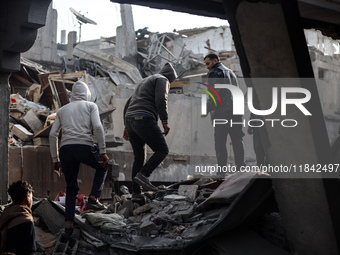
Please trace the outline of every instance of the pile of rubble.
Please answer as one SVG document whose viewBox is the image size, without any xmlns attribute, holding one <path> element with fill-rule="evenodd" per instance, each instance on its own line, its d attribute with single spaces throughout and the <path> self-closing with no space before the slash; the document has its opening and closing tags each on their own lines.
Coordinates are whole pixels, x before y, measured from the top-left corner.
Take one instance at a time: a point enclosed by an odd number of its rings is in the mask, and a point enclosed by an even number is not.
<svg viewBox="0 0 340 255">
<path fill-rule="evenodd" d="M 208 254 L 206 253 L 193 253 L 192 249 L 198 250 L 216 238 L 240 229 L 246 228 L 261 241 L 256 245 L 260 247 L 264 245 L 266 249 L 270 248 L 275 254 L 288 254 L 289 248 L 276 206 L 270 178 L 264 174 L 242 173 L 236 173 L 228 176 L 225 180 L 215 180 L 208 178 L 195 179 L 176 183 L 167 187 L 160 187 L 158 192 L 144 192 L 145 198 L 133 199 L 126 188 L 121 190 L 125 193 L 120 196 L 113 194 L 113 199 L 108 205 L 108 209 L 95 213 L 86 211 L 76 216 L 75 222 L 76 228 L 71 238 L 65 238 L 60 231 L 64 226 L 64 207 L 58 202 L 43 199 L 34 205 L 33 212 L 36 218 L 36 224 L 44 229 L 43 233 L 48 232 L 54 235 L 54 244 L 49 247 L 38 241 L 39 250 L 44 252 L 48 250 L 54 254 L 116 254 L 119 250 L 121 254 L 132 254 L 128 252 L 144 251 L 144 254 Z M 222 242 L 231 245 L 226 239 Z M 220 254 L 213 251 L 211 254 Z"/>
<path fill-rule="evenodd" d="M 11 86 L 10 121 L 10 134 L 9 143 L 17 146 L 27 145 L 48 146 L 48 135 L 56 113 L 58 109 L 69 102 L 70 94 L 73 83 L 79 80 L 85 81 L 88 85 L 92 95 L 91 101 L 95 102 L 98 106 L 105 130 L 108 131 L 112 130 L 112 122 L 110 115 L 115 108 L 112 103 L 117 85 L 122 84 L 128 84 L 135 85 L 138 81 L 142 79 L 137 68 L 126 62 L 103 52 L 84 47 L 78 45 L 74 51 L 75 57 L 78 56 L 78 62 L 85 63 L 94 67 L 96 72 L 92 72 L 93 76 L 86 72 L 87 66 L 82 66 L 80 71 L 65 74 L 63 71 L 51 72 L 47 70 L 40 65 L 24 58 L 21 59 L 21 70 L 11 75 L 9 82 Z M 118 145 L 122 143 L 117 142 Z"/>
</svg>

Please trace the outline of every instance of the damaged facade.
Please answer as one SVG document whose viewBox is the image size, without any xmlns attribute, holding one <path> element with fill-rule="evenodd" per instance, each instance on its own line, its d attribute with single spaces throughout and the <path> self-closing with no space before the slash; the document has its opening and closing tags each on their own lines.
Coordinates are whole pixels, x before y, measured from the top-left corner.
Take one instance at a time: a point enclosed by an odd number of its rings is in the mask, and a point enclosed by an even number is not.
<svg viewBox="0 0 340 255">
<path fill-rule="evenodd" d="M 66 73 L 60 72 L 53 74 L 53 69 L 47 70 L 35 63 L 22 59 L 22 69 L 20 73 L 12 74 L 11 119 L 12 145 L 10 149 L 10 182 L 19 179 L 25 179 L 32 183 L 38 197 L 48 197 L 53 199 L 58 192 L 64 189 L 64 182 L 56 177 L 50 169 L 52 165 L 46 140 L 50 114 L 67 102 L 68 86 L 79 77 L 72 76 L 80 71 L 89 84 L 93 96 L 92 101 L 96 102 L 102 114 L 107 140 L 112 146 L 108 153 L 120 166 L 119 176 L 109 176 L 103 194 L 105 199 L 111 198 L 114 182 L 116 177 L 120 181 L 129 180 L 131 173 L 132 151 L 129 144 L 122 142 L 120 137 L 123 132 L 123 106 L 141 77 L 157 71 L 163 61 L 171 61 L 176 64 L 183 77 L 191 75 L 206 73 L 202 58 L 209 50 L 219 53 L 224 63 L 235 71 L 238 76 L 242 77 L 239 61 L 233 45 L 228 27 L 178 32 L 179 35 L 166 34 L 160 35 L 151 33 L 148 39 L 142 38 L 136 42 L 139 46 L 138 68 L 116 57 L 114 50 L 115 38 L 101 39 L 106 48 L 87 46 L 86 42 L 76 45 L 73 49 L 71 59 L 68 52 L 62 63 Z M 129 251 L 149 250 L 179 250 L 186 249 L 192 253 L 191 246 L 209 238 L 211 232 L 221 233 L 247 223 L 240 233 L 253 236 L 255 232 L 262 234 L 259 240 L 269 246 L 268 239 L 277 246 L 271 246 L 272 254 L 286 254 L 290 251 L 279 218 L 272 195 L 270 180 L 266 177 L 234 176 L 221 183 L 208 177 L 183 184 L 175 184 L 155 194 L 148 194 L 148 204 L 137 207 L 128 196 L 113 197 L 112 206 L 106 214 L 93 216 L 89 214 L 77 222 L 80 229 L 80 240 L 69 243 L 61 238 L 55 240 L 53 254 L 73 253 L 95 254 L 104 249 L 121 249 Z M 195 174 L 189 167 L 197 162 L 214 162 L 214 147 L 210 142 L 205 148 L 197 148 L 190 142 L 199 140 L 203 131 L 208 142 L 212 140 L 213 134 L 207 123 L 204 130 L 194 130 L 201 120 L 193 118 L 195 106 L 199 105 L 200 98 L 186 91 L 185 80 L 178 86 L 173 86 L 174 94 L 170 95 L 169 123 L 177 126 L 167 138 L 171 152 L 166 160 L 153 174 L 151 181 L 160 181 L 177 182 Z M 337 80 L 338 52 L 321 51 L 310 42 L 315 38 L 325 38 L 315 31 L 306 31 L 314 71 L 317 81 L 330 141 L 334 141 L 338 134 L 339 118 L 338 87 Z M 62 208 L 47 200 L 42 200 L 36 206 L 35 212 L 42 221 L 49 221 L 48 217 L 39 211 L 46 207 L 49 213 L 56 210 L 56 217 L 61 219 L 58 226 L 53 228 L 46 222 L 48 231 L 56 235 L 63 226 Z M 249 191 L 258 182 L 264 182 L 266 188 L 257 195 L 263 199 L 254 205 L 255 209 L 240 215 L 238 210 L 243 210 L 245 206 L 242 200 L 247 198 Z M 254 164 L 254 156 L 251 137 L 244 137 L 247 164 Z M 81 193 L 87 194 L 89 185 L 86 176 L 92 174 L 90 168 L 80 170 Z M 262 226 L 248 224 L 252 217 L 265 217 L 267 212 L 272 218 Z M 235 188 L 235 192 L 229 191 L 234 187 L 233 178 L 240 178 L 242 185 Z M 219 192 L 218 187 L 227 188 L 229 192 L 219 197 L 213 197 Z M 223 45 L 214 45 L 215 37 L 224 37 Z M 270 204 L 271 210 L 261 208 L 261 202 Z M 190 129 L 176 123 L 185 123 L 190 120 Z M 39 80 L 39 75 L 46 75 L 47 83 Z M 44 103 L 39 100 L 42 91 L 45 98 Z M 222 245 L 217 242 L 213 248 L 207 245 L 210 250 Z M 215 199 L 210 208 L 204 205 Z M 62 85 L 54 85 L 53 78 Z M 187 189 L 194 189 L 189 196 Z M 74 60 L 74 69 L 69 68 Z M 211 36 L 211 40 L 201 40 Z M 326 82 L 332 86 L 325 87 Z M 51 94 L 46 93 L 49 88 Z"/>
</svg>

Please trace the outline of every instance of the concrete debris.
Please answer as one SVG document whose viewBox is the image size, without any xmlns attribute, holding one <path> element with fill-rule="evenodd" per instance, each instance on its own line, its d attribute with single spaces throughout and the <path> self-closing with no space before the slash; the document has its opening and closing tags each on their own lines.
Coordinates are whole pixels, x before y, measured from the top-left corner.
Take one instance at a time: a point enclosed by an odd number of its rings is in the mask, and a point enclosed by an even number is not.
<svg viewBox="0 0 340 255">
<path fill-rule="evenodd" d="M 59 235 L 59 237 L 55 245 L 52 255 L 76 255 L 79 242 L 78 240 L 73 238 L 69 238 L 63 235 Z"/>
<path fill-rule="evenodd" d="M 151 221 L 144 221 L 140 226 L 141 235 L 145 236 L 158 235 L 159 228 L 158 228 L 156 224 Z M 151 233 L 152 231 L 152 235 Z"/>
<path fill-rule="evenodd" d="M 34 134 L 30 132 L 24 127 L 18 124 L 16 124 L 12 126 L 11 132 L 20 139 L 25 142 L 28 141 L 32 139 Z"/>
<path fill-rule="evenodd" d="M 150 204 L 146 204 L 143 206 L 139 207 L 133 211 L 133 215 L 136 216 L 141 214 L 144 213 L 151 211 L 152 207 Z"/>
<path fill-rule="evenodd" d="M 37 226 L 40 223 L 38 222 L 35 223 L 36 227 L 35 226 L 36 234 L 36 245 L 39 251 L 40 250 L 41 250 L 47 254 L 50 254 L 52 251 L 56 241 L 57 241 L 58 237 L 50 233 L 45 232 L 41 227 Z"/>
<path fill-rule="evenodd" d="M 252 227 L 258 234 L 258 238 L 271 242 L 272 249 L 282 250 L 282 254 L 290 248 L 283 245 L 285 236 L 284 230 L 280 227 L 279 214 L 274 212 L 276 207 L 269 177 L 260 174 L 236 173 L 225 180 L 203 201 L 199 202 L 201 198 L 191 199 L 178 193 L 200 193 L 207 188 L 202 188 L 208 180 L 191 180 L 191 184 L 187 182 L 171 185 L 168 194 L 163 191 L 144 193 L 149 197 L 145 205 L 140 206 L 132 201 L 131 194 L 122 193 L 121 198 L 115 200 L 119 205 L 118 213 L 113 213 L 108 210 L 101 212 L 83 214 L 82 217 L 76 214 L 75 223 L 75 229 L 80 231 L 78 238 L 72 237 L 67 243 L 60 231 L 64 226 L 63 218 L 64 206 L 45 200 L 40 201 L 34 208 L 33 213 L 49 228 L 47 229 L 59 238 L 54 246 L 54 254 L 76 254 L 74 250 L 93 250 L 92 254 L 101 254 L 98 249 L 109 249 L 112 253 L 119 250 L 136 251 L 148 250 L 157 252 L 168 250 L 180 250 L 188 252 L 182 254 L 193 254 L 189 252 L 194 247 L 199 247 L 214 240 L 217 235 L 244 226 Z M 183 197 L 187 200 L 175 200 L 179 197 Z M 271 213 L 271 217 L 265 216 L 267 212 Z M 200 187 L 192 183 L 201 183 Z M 128 193 L 127 189 L 123 189 L 124 193 Z M 215 246 L 224 245 L 223 243 L 219 243 Z M 174 197 L 168 201 L 167 197 Z"/>
<path fill-rule="evenodd" d="M 169 171 L 155 171 L 153 178 L 176 182 L 168 187 L 164 186 L 156 192 L 146 192 L 137 198 L 128 192 L 127 187 L 123 187 L 119 196 L 114 191 L 114 179 L 119 177 L 119 166 L 114 160 L 110 161 L 108 177 L 112 188 L 112 202 L 106 211 L 92 213 L 78 211 L 74 222 L 76 235 L 68 239 L 63 235 L 65 207 L 62 205 L 44 198 L 32 207 L 34 216 L 38 218 L 36 225 L 42 238 L 37 241 L 41 250 L 46 251 L 48 246 L 53 246 L 53 254 L 102 254 L 103 249 L 108 254 L 129 254 L 133 252 L 141 252 L 177 254 L 179 249 L 185 254 L 193 254 L 201 247 L 215 242 L 216 250 L 211 249 L 205 254 L 220 254 L 216 251 L 221 247 L 232 247 L 232 242 L 224 244 L 215 240 L 218 235 L 222 236 L 245 226 L 255 231 L 260 235 L 261 240 L 269 241 L 282 252 L 272 252 L 279 255 L 289 250 L 285 237 L 285 232 L 280 223 L 280 217 L 276 222 L 263 215 L 277 212 L 271 181 L 268 176 L 249 173 L 239 173 L 228 175 L 224 180 L 205 177 L 193 176 L 186 180 L 179 182 L 178 170 L 191 175 L 189 163 L 190 157 L 177 155 L 172 159 L 177 163 L 169 166 Z M 116 103 L 126 99 L 144 75 L 156 73 L 165 62 L 171 61 L 180 75 L 189 70 L 204 67 L 201 54 L 193 54 L 182 41 L 169 34 L 160 35 L 149 33 L 149 38 L 139 37 L 137 67 L 113 55 L 107 51 L 89 47 L 84 44 L 77 44 L 73 51 L 74 63 L 73 72 L 63 73 L 71 67 L 65 65 L 65 70 L 52 72 L 29 60 L 22 59 L 22 71 L 12 74 L 10 82 L 12 90 L 10 109 L 11 120 L 10 127 L 10 144 L 20 146 L 26 145 L 49 146 L 48 135 L 58 109 L 69 102 L 70 91 L 74 82 L 81 79 L 88 83 L 92 96 L 91 100 L 97 104 L 101 114 L 101 118 L 106 134 L 107 147 L 115 147 L 124 143 L 112 133 L 113 128 L 112 113 L 116 108 Z M 173 93 L 183 93 L 187 82 L 179 81 L 170 85 Z M 234 56 L 236 52 L 219 52 L 221 57 L 228 58 Z M 45 233 L 51 233 L 52 237 L 45 237 Z M 148 31 L 140 31 L 141 35 Z"/>
<path fill-rule="evenodd" d="M 133 84 L 137 84 L 142 78 L 137 68 L 129 63 L 118 58 L 101 50 L 94 49 L 81 44 L 78 44 L 73 51 L 73 55 L 78 58 L 86 60 L 91 61 L 93 66 L 97 69 L 99 73 L 104 73 L 105 77 L 110 77 L 113 83 L 117 85 L 128 83 Z"/>
<path fill-rule="evenodd" d="M 40 218 L 48 228 L 48 229 L 51 233 L 55 235 L 58 234 L 65 224 L 65 221 L 63 215 L 59 213 L 52 207 L 49 201 L 44 199 L 37 206 L 34 210 L 34 214 Z"/>
<path fill-rule="evenodd" d="M 178 194 L 180 195 L 187 196 L 189 199 L 194 200 L 196 199 L 198 186 L 196 185 L 180 185 L 178 190 Z"/>
<path fill-rule="evenodd" d="M 226 178 L 226 179 L 210 196 L 210 197 L 203 202 L 198 206 L 197 210 L 200 211 L 207 209 L 210 205 L 214 205 L 219 203 L 224 204 L 229 204 L 248 184 L 253 176 L 254 176 L 254 173 L 243 173 L 239 172 L 237 173 Z"/>
<path fill-rule="evenodd" d="M 187 196 L 177 195 L 167 195 L 163 197 L 164 201 L 183 201 L 188 199 L 188 197 Z"/>
<path fill-rule="evenodd" d="M 43 124 L 42 123 L 38 117 L 31 108 L 25 115 L 23 118 L 23 119 L 34 133 L 38 132 L 39 131 L 43 128 Z"/>
<path fill-rule="evenodd" d="M 65 74 L 61 71 L 51 72 L 39 65 L 26 59 L 22 59 L 21 65 L 23 67 L 20 72 L 13 73 L 10 80 L 11 87 L 15 94 L 11 94 L 10 113 L 10 128 L 12 130 L 9 136 L 10 141 L 9 144 L 16 146 L 32 145 L 39 146 L 49 146 L 47 139 L 57 111 L 61 107 L 69 102 L 70 94 L 74 82 L 79 79 L 85 81 L 89 86 L 92 96 L 92 101 L 96 103 L 100 111 L 100 115 L 104 128 L 107 147 L 115 147 L 123 144 L 120 137 L 116 137 L 112 132 L 113 128 L 113 122 L 111 114 L 115 109 L 113 105 L 116 85 L 110 81 L 110 77 L 94 77 L 83 71 Z M 121 76 L 125 69 L 127 74 L 135 80 L 142 79 L 137 69 L 124 61 L 115 59 L 115 62 L 119 67 L 116 75 Z M 14 124 L 23 126 L 18 129 L 18 125 L 13 129 Z M 23 90 L 22 83 L 27 87 Z M 114 67 L 110 66 L 111 70 Z M 107 64 L 110 62 L 103 62 Z"/>
</svg>

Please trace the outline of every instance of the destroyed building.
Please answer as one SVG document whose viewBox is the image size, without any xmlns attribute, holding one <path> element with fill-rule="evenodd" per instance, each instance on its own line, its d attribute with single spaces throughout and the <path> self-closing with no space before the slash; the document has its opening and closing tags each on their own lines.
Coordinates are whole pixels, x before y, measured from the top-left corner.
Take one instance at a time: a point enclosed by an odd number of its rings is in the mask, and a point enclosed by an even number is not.
<svg viewBox="0 0 340 255">
<path fill-rule="evenodd" d="M 118 202 L 112 197 L 114 207 L 107 217 L 94 216 L 91 224 L 84 223 L 85 219 L 80 219 L 77 223 L 80 229 L 83 243 L 76 241 L 70 244 L 61 238 L 55 240 L 54 253 L 72 253 L 79 249 L 79 253 L 92 250 L 94 255 L 105 249 L 155 252 L 166 250 L 170 253 L 177 254 L 178 250 L 186 250 L 187 254 L 206 254 L 212 251 L 217 254 L 222 251 L 236 249 L 239 253 L 242 245 L 256 249 L 257 245 L 252 245 L 255 239 L 264 249 L 270 254 L 286 254 L 295 250 L 301 250 L 303 245 L 297 241 L 289 244 L 283 225 L 288 225 L 288 229 L 294 233 L 287 217 L 287 212 L 281 210 L 287 222 L 282 221 L 274 196 L 272 186 L 282 188 L 278 182 L 272 184 L 267 176 L 253 176 L 237 175 L 227 177 L 224 183 L 215 180 L 200 178 L 173 186 L 169 186 L 162 192 L 148 195 L 149 203 L 144 206 L 135 209 L 128 197 Z M 63 104 L 63 95 L 67 101 L 67 84 L 75 80 L 74 75 L 84 70 L 84 80 L 96 79 L 94 83 L 103 84 L 100 88 L 92 87 L 94 94 L 99 96 L 92 99 L 100 105 L 106 130 L 114 130 L 106 134 L 114 146 L 110 151 L 111 155 L 120 166 L 120 176 L 109 176 L 103 196 L 111 199 L 112 187 L 116 177 L 122 183 L 130 177 L 128 162 L 132 162 L 131 149 L 120 140 L 122 125 L 114 121 L 122 119 L 122 106 L 132 91 L 134 82 L 139 78 L 131 64 L 123 62 L 110 50 L 94 49 L 84 43 L 76 46 L 72 52 L 73 56 L 82 60 L 75 64 L 80 68 L 65 73 L 52 74 L 41 66 L 23 59 L 21 72 L 12 75 L 12 83 L 20 83 L 15 88 L 20 89 L 23 83 L 32 88 L 25 98 L 11 96 L 11 118 L 16 122 L 10 130 L 17 132 L 12 141 L 24 134 L 18 145 L 10 147 L 10 179 L 31 179 L 33 186 L 38 186 L 37 191 L 40 197 L 48 197 L 53 200 L 57 192 L 63 189 L 64 183 L 50 172 L 46 173 L 51 166 L 48 147 L 43 147 L 43 139 L 35 136 L 42 127 L 28 124 L 32 119 L 44 126 L 50 111 Z M 338 112 L 339 107 L 337 79 L 338 52 L 321 49 L 320 45 L 338 44 L 312 30 L 306 30 L 307 41 L 322 107 L 330 142 L 336 139 L 339 125 Z M 169 136 L 170 154 L 153 177 L 152 181 L 166 180 L 174 183 L 184 179 L 193 174 L 188 165 L 196 161 L 213 162 L 213 148 L 211 144 L 203 148 L 196 147 L 183 139 L 190 137 L 190 141 L 197 141 L 204 130 L 197 130 L 188 136 L 185 129 L 179 128 L 173 136 Z M 190 38 L 191 31 L 184 31 L 189 38 L 187 44 L 182 37 L 176 38 L 169 34 L 152 36 L 148 45 L 166 52 L 170 51 L 175 56 L 174 61 L 190 56 L 190 68 L 181 66 L 179 68 L 197 69 L 193 73 L 185 72 L 183 76 L 205 73 L 205 68 L 200 66 L 203 52 L 190 53 L 190 48 L 184 47 L 190 54 L 176 55 L 184 44 L 194 45 L 195 38 Z M 183 123 L 199 103 L 198 98 L 187 92 L 184 82 L 173 89 L 175 94 L 170 95 L 170 123 Z M 44 229 L 55 234 L 62 225 L 63 208 L 50 201 L 43 200 L 36 204 L 35 211 L 43 220 L 47 210 L 60 220 L 56 227 L 46 219 Z M 214 50 L 222 55 L 226 64 L 242 77 L 240 64 L 234 47 L 224 48 L 221 52 L 208 42 L 204 43 L 207 50 Z M 140 76 L 154 72 L 163 59 L 170 61 L 156 51 L 157 55 L 139 52 L 143 72 Z M 40 84 L 42 90 L 51 89 L 49 109 L 41 109 L 29 103 L 35 99 L 34 87 Z M 84 182 L 83 193 L 87 195 L 86 176 L 91 173 L 89 169 L 82 169 L 79 179 Z M 248 164 L 253 164 L 254 160 L 250 138 L 244 142 L 248 147 Z M 217 233 L 224 233 L 230 231 L 230 242 L 215 237 Z M 102 40 L 111 47 L 115 42 L 115 38 Z M 50 74 L 46 77 L 48 83 L 38 80 L 41 74 Z M 191 119 L 191 127 L 202 126 L 197 124 L 198 120 Z M 64 62 L 65 71 L 71 66 L 68 58 Z M 282 193 L 277 192 L 276 198 L 282 203 Z M 15 125 L 28 126 L 31 131 L 24 130 Z M 237 243 L 242 236 L 242 242 L 236 248 L 231 243 Z M 104 93 L 106 96 L 102 103 L 98 100 Z M 160 60 L 154 63 L 149 60 L 155 57 Z M 211 28 L 215 30 L 227 30 L 230 28 Z M 123 70 L 117 70 L 117 66 L 125 65 Z M 201 30 L 208 33 L 212 29 L 206 28 Z M 211 139 L 212 133 L 206 135 L 207 140 Z M 190 195 L 186 189 L 195 189 Z M 91 222 L 91 216 L 86 216 L 87 222 Z M 226 190 L 226 194 L 220 194 L 222 189 Z M 324 42 L 314 44 L 318 39 Z M 187 114 L 183 109 L 191 109 Z M 22 116 L 25 120 L 19 125 Z M 30 142 L 37 146 L 30 147 Z M 108 217 L 108 224 L 103 224 Z M 119 65 L 115 65 L 115 61 L 119 61 Z M 254 205 L 249 201 L 257 201 Z M 181 114 L 171 114 L 172 111 Z M 178 42 L 179 48 L 174 47 Z M 205 207 L 204 204 L 214 205 Z M 117 217 L 116 212 L 122 214 Z M 34 69 L 34 73 L 28 69 Z"/>
</svg>

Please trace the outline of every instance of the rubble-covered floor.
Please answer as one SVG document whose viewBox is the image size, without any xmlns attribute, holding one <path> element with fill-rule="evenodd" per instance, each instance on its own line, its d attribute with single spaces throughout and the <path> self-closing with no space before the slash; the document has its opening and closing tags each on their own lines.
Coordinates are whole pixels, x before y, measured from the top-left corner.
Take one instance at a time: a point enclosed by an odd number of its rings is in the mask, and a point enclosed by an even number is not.
<svg viewBox="0 0 340 255">
<path fill-rule="evenodd" d="M 238 172 L 223 179 L 213 179 L 207 177 L 179 182 L 167 187 L 161 186 L 157 192 L 144 192 L 145 199 L 132 199 L 126 188 L 120 196 L 113 194 L 113 199 L 107 204 L 107 210 L 97 212 L 85 211 L 76 215 L 74 232 L 70 240 L 61 234 L 65 224 L 64 219 L 64 208 L 59 201 L 41 199 L 34 204 L 33 211 L 37 233 L 37 254 L 197 254 L 287 254 L 291 254 L 275 201 L 270 178 L 265 174 L 243 173 Z M 56 200 L 63 200 L 57 197 Z"/>
</svg>

